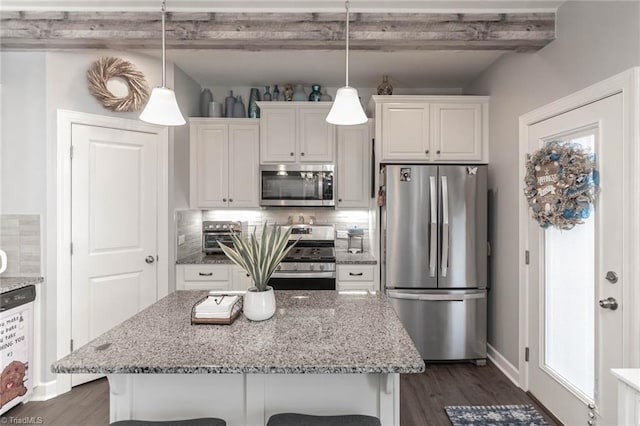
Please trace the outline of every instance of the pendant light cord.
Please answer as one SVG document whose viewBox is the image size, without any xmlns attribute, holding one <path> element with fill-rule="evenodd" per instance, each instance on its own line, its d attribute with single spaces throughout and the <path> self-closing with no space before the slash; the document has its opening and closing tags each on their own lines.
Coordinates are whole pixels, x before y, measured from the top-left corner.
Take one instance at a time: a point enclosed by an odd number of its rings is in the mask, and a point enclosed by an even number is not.
<svg viewBox="0 0 640 426">
<path fill-rule="evenodd" d="M 165 39 L 165 22 L 166 4 L 166 0 L 163 0 L 162 5 L 162 16 L 161 20 L 162 26 L 162 79 L 162 88 L 166 87 L 166 55 L 165 50 L 166 52 Z"/>
<path fill-rule="evenodd" d="M 345 61 L 346 65 L 346 75 L 345 79 L 346 83 L 345 86 L 349 87 L 349 1 L 345 1 L 346 15 L 346 36 L 345 34 L 346 44 L 345 52 L 346 57 Z"/>
</svg>

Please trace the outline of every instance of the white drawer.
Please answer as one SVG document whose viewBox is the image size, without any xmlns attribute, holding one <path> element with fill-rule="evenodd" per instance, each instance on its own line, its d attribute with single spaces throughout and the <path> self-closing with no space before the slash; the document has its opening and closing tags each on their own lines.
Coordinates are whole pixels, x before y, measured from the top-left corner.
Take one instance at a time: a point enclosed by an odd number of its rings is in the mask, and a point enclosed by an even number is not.
<svg viewBox="0 0 640 426">
<path fill-rule="evenodd" d="M 375 265 L 338 265 L 338 281 L 374 281 L 374 273 Z"/>
<path fill-rule="evenodd" d="M 229 273 L 229 269 L 228 265 L 184 265 L 184 281 L 230 281 Z"/>
</svg>

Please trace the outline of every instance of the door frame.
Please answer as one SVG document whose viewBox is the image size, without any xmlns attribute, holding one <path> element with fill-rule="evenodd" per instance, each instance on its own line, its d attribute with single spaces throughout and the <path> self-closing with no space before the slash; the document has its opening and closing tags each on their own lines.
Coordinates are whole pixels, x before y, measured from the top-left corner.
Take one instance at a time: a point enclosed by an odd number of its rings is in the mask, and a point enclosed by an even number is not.
<svg viewBox="0 0 640 426">
<path fill-rule="evenodd" d="M 57 213 L 56 230 L 48 231 L 48 237 L 56 242 L 56 336 L 56 358 L 60 359 L 70 353 L 71 331 L 71 282 L 72 274 L 70 249 L 71 245 L 71 165 L 70 150 L 72 139 L 72 124 L 78 124 L 150 133 L 155 135 L 159 146 L 158 152 L 157 193 L 157 243 L 158 247 L 157 274 L 157 289 L 158 299 L 168 295 L 169 281 L 169 220 L 168 216 L 169 206 L 169 129 L 165 127 L 148 124 L 142 121 L 57 109 L 57 139 L 55 157 L 56 165 L 55 178 L 57 195 L 54 209 Z M 56 380 L 56 390 L 57 396 L 71 390 L 71 376 L 67 374 L 58 374 Z M 48 176 L 52 178 L 50 171 Z"/>
<path fill-rule="evenodd" d="M 622 187 L 623 197 L 623 266 L 621 275 L 627 283 L 640 283 L 640 266 L 637 261 L 640 256 L 640 172 L 640 88 L 640 67 L 635 67 L 523 115 L 519 119 L 519 183 L 524 182 L 526 157 L 529 141 L 529 127 L 537 123 L 589 104 L 618 93 L 622 93 L 623 111 L 623 181 L 627 184 Z M 525 263 L 525 252 L 529 246 L 527 224 L 530 219 L 528 202 L 519 191 L 519 355 L 518 366 L 520 387 L 526 391 L 529 389 L 529 372 L 528 363 L 525 359 L 525 348 L 529 347 L 530 338 L 528 334 L 529 317 L 528 306 L 528 267 Z M 623 289 L 623 368 L 634 368 L 640 366 L 640 286 L 626 285 Z"/>
</svg>

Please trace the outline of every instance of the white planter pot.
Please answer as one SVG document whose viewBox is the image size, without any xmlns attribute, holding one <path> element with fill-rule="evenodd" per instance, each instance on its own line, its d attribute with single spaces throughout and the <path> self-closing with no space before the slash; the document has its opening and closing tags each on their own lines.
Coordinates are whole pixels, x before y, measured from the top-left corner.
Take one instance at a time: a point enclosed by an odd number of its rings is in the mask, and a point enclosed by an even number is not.
<svg viewBox="0 0 640 426">
<path fill-rule="evenodd" d="M 275 295 L 272 287 L 267 286 L 267 290 L 262 292 L 257 291 L 256 287 L 252 287 L 245 293 L 243 303 L 243 310 L 244 314 L 249 320 L 256 321 L 260 321 L 268 319 L 274 315 L 276 308 Z"/>
</svg>

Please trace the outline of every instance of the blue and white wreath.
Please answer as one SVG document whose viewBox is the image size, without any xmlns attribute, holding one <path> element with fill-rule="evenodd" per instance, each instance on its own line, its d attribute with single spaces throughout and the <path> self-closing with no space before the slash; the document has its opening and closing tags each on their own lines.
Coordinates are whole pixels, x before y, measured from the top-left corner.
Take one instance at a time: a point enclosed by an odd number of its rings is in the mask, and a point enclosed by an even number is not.
<svg viewBox="0 0 640 426">
<path fill-rule="evenodd" d="M 595 154 L 587 151 L 580 144 L 552 141 L 546 143 L 543 148 L 534 153 L 527 156 L 524 193 L 532 212 L 532 216 L 544 229 L 552 226 L 564 230 L 569 230 L 589 217 L 592 206 L 599 191 L 599 174 L 595 167 Z"/>
</svg>

